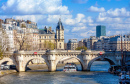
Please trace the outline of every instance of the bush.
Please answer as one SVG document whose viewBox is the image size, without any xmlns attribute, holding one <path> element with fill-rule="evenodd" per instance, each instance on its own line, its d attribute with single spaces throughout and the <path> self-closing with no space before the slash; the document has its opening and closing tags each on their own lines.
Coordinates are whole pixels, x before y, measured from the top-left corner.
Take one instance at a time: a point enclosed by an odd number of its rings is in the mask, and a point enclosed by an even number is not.
<svg viewBox="0 0 130 84">
<path fill-rule="evenodd" d="M 78 47 L 74 50 L 81 50 L 82 49 L 87 50 L 87 47 L 83 46 L 79 47 Z"/>
</svg>

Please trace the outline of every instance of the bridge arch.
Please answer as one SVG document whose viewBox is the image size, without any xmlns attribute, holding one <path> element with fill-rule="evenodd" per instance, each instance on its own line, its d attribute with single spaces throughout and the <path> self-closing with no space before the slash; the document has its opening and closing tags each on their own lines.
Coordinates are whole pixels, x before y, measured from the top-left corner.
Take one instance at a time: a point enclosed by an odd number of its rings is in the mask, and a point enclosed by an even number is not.
<svg viewBox="0 0 130 84">
<path fill-rule="evenodd" d="M 105 58 L 99 57 L 97 57 L 89 61 L 87 69 L 90 70 L 91 66 L 92 65 L 94 61 L 101 60 L 108 61 L 110 65 L 115 65 L 117 63 L 115 61 L 110 58 L 104 57 Z"/>
<path fill-rule="evenodd" d="M 25 71 L 27 71 L 27 66 L 29 63 L 30 62 L 33 60 L 41 60 L 45 62 L 49 70 L 49 64 L 47 60 L 46 62 L 46 60 L 42 58 L 43 59 L 39 58 L 31 58 L 33 59 L 29 59 L 25 64 Z"/>
<path fill-rule="evenodd" d="M 8 63 L 10 65 L 14 64 L 13 60 L 10 58 L 2 58 L 4 59 L 0 60 L 0 65 L 3 64 L 7 64 Z"/>
<path fill-rule="evenodd" d="M 78 60 L 78 61 L 80 64 L 83 71 L 83 60 L 77 57 L 63 57 L 59 59 L 56 61 L 56 69 L 59 62 L 60 61 L 64 60 L 65 59 L 74 59 Z"/>
</svg>

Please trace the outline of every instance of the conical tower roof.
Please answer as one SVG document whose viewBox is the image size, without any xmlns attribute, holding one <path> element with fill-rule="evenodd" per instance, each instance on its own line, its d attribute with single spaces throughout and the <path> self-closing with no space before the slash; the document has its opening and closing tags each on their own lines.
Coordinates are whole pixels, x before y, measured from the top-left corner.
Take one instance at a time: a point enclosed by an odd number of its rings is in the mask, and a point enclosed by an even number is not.
<svg viewBox="0 0 130 84">
<path fill-rule="evenodd" d="M 56 29 L 60 29 L 64 30 L 64 28 L 62 24 L 61 19 L 59 17 L 59 21 L 57 25 Z"/>
</svg>

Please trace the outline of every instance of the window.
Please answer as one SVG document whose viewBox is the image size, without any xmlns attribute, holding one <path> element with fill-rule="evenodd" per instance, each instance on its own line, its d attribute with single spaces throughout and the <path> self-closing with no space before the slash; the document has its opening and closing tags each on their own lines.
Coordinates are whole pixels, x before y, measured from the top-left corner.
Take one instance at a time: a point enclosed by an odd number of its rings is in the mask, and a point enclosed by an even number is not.
<svg viewBox="0 0 130 84">
<path fill-rule="evenodd" d="M 61 49 L 61 42 L 59 46 Z"/>
<path fill-rule="evenodd" d="M 48 37 L 51 38 L 51 36 Z"/>
</svg>

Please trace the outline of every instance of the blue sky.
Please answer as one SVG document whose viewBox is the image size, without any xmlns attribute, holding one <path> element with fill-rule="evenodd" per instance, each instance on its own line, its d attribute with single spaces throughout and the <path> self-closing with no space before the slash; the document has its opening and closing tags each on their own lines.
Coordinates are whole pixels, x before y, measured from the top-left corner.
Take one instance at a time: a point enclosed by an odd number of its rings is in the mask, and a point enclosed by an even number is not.
<svg viewBox="0 0 130 84">
<path fill-rule="evenodd" d="M 65 32 L 65 40 L 67 43 L 68 39 L 76 38 L 79 40 L 83 39 L 84 38 L 88 38 L 91 36 L 95 36 L 96 34 L 96 25 L 105 25 L 106 27 L 107 32 L 107 36 L 115 35 L 117 34 L 124 33 L 122 34 L 130 33 L 130 1 L 128 0 L 0 0 L 0 18 L 4 20 L 5 18 L 9 18 L 13 17 L 15 19 L 20 19 L 31 20 L 38 23 L 38 28 L 44 28 L 44 26 L 51 26 L 55 31 L 57 23 L 60 17 L 64 26 Z"/>
</svg>

